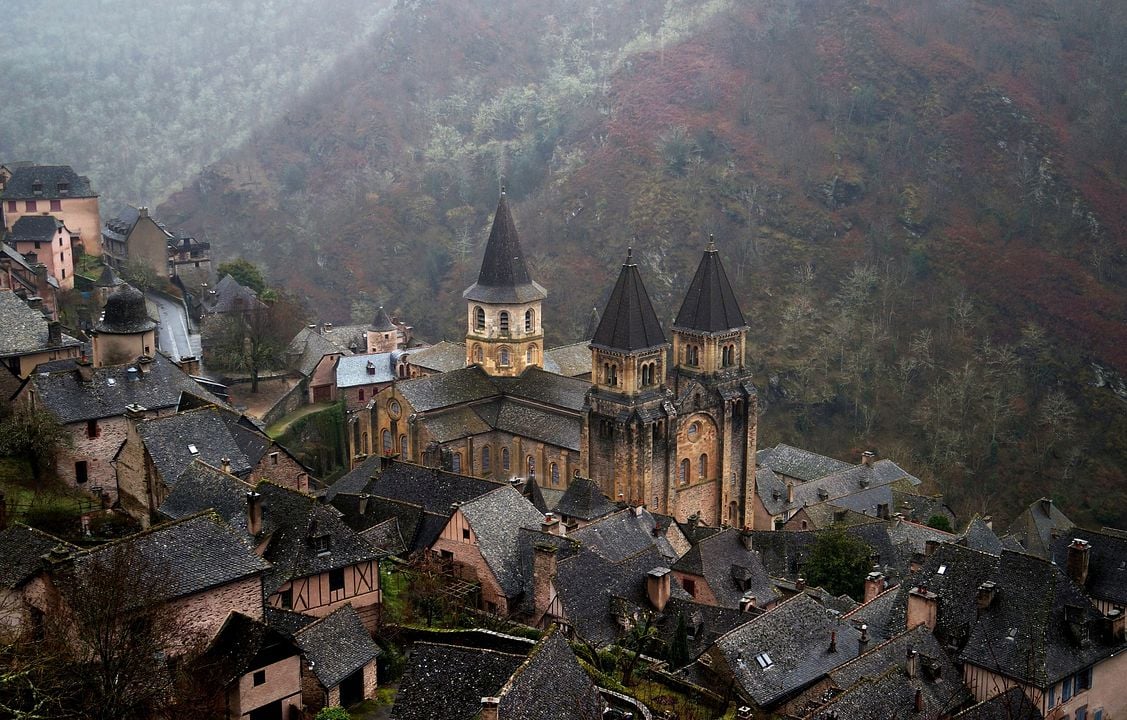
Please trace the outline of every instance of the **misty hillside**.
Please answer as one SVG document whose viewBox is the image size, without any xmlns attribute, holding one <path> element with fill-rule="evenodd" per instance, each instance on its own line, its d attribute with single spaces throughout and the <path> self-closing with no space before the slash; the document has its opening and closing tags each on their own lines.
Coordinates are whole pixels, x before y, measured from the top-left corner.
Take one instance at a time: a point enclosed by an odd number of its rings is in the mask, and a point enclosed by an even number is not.
<svg viewBox="0 0 1127 720">
<path fill-rule="evenodd" d="M 1009 512 L 1038 493 L 1054 494 L 1076 518 L 1121 524 L 1127 501 L 1127 426 L 1123 400 L 1107 384 L 1127 368 L 1127 187 L 1124 5 L 1113 2 L 904 2 L 881 0 L 656 2 L 434 2 L 397 2 L 386 26 L 239 148 L 212 165 L 160 210 L 165 218 L 210 240 L 227 256 L 244 255 L 265 265 L 273 281 L 308 299 L 321 320 L 367 319 L 377 302 L 395 308 L 431 338 L 460 336 L 460 292 L 472 279 L 500 183 L 507 183 L 534 272 L 551 293 L 544 309 L 550 341 L 576 340 L 591 307 L 601 303 L 632 236 L 658 310 L 671 318 L 709 233 L 714 233 L 752 326 L 752 357 L 766 408 L 761 443 L 788 441 L 841 455 L 871 446 L 926 475 L 962 511 Z"/>
<path fill-rule="evenodd" d="M 244 143 L 252 129 L 275 118 L 292 98 L 313 86 L 341 55 L 359 46 L 382 22 L 386 3 L 369 0 L 290 0 L 281 3 L 256 0 L 108 0 L 72 3 L 7 0 L 0 29 L 0 162 L 16 160 L 69 164 L 90 177 L 103 198 L 103 211 L 113 212 L 123 203 L 156 203 L 230 149 Z"/>
</svg>

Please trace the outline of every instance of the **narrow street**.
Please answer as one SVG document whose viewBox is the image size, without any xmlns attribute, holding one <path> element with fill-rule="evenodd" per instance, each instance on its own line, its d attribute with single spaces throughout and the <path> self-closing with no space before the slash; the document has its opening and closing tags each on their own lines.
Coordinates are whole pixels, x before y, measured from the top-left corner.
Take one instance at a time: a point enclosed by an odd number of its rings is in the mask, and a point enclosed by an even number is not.
<svg viewBox="0 0 1127 720">
<path fill-rule="evenodd" d="M 158 337 L 158 348 L 174 360 L 189 356 L 200 358 L 202 354 L 200 335 L 192 332 L 186 312 L 181 302 L 177 299 L 164 294 L 150 291 L 146 295 L 147 300 L 157 308 L 159 316 Z"/>
</svg>

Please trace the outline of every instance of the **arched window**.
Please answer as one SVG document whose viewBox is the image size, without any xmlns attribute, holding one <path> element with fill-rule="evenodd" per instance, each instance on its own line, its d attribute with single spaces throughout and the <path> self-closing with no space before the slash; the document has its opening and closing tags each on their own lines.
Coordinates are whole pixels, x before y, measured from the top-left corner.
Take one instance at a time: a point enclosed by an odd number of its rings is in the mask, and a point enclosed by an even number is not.
<svg viewBox="0 0 1127 720">
<path fill-rule="evenodd" d="M 679 480 L 680 484 L 684 485 L 689 483 L 690 462 L 687 458 L 680 461 Z"/>
<path fill-rule="evenodd" d="M 393 450 L 392 445 L 392 436 L 390 430 L 384 429 L 381 434 L 382 452 L 389 455 Z"/>
<path fill-rule="evenodd" d="M 499 351 L 499 365 L 506 367 L 510 365 L 510 349 L 502 347 Z"/>
<path fill-rule="evenodd" d="M 698 478 L 702 480 L 706 479 L 708 475 L 708 461 L 707 454 L 702 453 L 699 458 L 698 465 Z"/>
<path fill-rule="evenodd" d="M 485 329 L 486 318 L 484 309 L 479 306 L 474 308 L 474 324 L 475 330 L 482 331 Z"/>
<path fill-rule="evenodd" d="M 728 519 L 729 525 L 735 526 L 737 524 L 738 514 L 738 505 L 735 501 L 731 501 L 729 505 L 728 514 Z"/>
<path fill-rule="evenodd" d="M 533 332 L 534 328 L 534 316 L 533 311 L 530 309 L 525 312 L 524 318 L 525 332 L 529 333 Z"/>
<path fill-rule="evenodd" d="M 529 455 L 527 458 L 527 467 L 529 476 L 535 475 L 535 460 L 533 456 Z"/>
<path fill-rule="evenodd" d="M 608 363 L 606 366 L 606 383 L 610 386 L 617 386 L 618 383 L 617 378 L 617 365 L 613 363 Z"/>
<path fill-rule="evenodd" d="M 491 462 L 491 450 L 489 446 L 482 447 L 481 456 L 482 473 L 489 473 L 492 471 Z"/>
<path fill-rule="evenodd" d="M 501 333 L 508 333 L 510 329 L 509 314 L 507 311 L 502 311 L 499 315 L 499 325 Z"/>
<path fill-rule="evenodd" d="M 368 446 L 368 433 L 363 431 L 362 436 L 362 442 L 361 446 L 357 451 L 366 453 L 369 451 Z"/>
<path fill-rule="evenodd" d="M 551 482 L 553 486 L 558 485 L 560 481 L 560 477 L 558 464 L 554 462 L 550 464 L 550 468 Z"/>
<path fill-rule="evenodd" d="M 474 345 L 472 354 L 474 362 L 480 364 L 483 359 L 483 353 L 481 345 Z"/>
<path fill-rule="evenodd" d="M 502 448 L 501 452 L 501 456 L 502 470 L 505 472 L 509 472 L 510 468 L 510 452 L 508 448 Z"/>
<path fill-rule="evenodd" d="M 536 364 L 537 360 L 537 355 L 538 349 L 536 345 L 533 345 L 528 348 L 526 355 L 526 364 L 531 365 Z"/>
<path fill-rule="evenodd" d="M 452 471 L 455 473 L 460 473 L 462 470 L 462 457 L 460 452 L 456 452 L 452 454 Z"/>
<path fill-rule="evenodd" d="M 407 436 L 404 434 L 400 436 L 399 448 L 402 459 L 406 459 L 408 455 L 408 443 Z"/>
</svg>

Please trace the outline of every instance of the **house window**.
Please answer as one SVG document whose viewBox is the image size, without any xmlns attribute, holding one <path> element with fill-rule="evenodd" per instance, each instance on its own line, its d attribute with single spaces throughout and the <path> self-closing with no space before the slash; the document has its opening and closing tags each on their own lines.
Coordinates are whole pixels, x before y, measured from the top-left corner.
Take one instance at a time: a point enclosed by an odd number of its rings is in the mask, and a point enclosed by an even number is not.
<svg viewBox="0 0 1127 720">
<path fill-rule="evenodd" d="M 88 438 L 96 438 L 101 434 L 97 419 L 92 419 L 87 421 L 86 433 Z"/>
<path fill-rule="evenodd" d="M 482 447 L 481 456 L 482 473 L 491 473 L 491 450 L 489 446 Z"/>
<path fill-rule="evenodd" d="M 399 437 L 400 443 L 399 448 L 401 455 L 405 458 L 407 457 L 408 449 L 408 443 L 407 436 L 404 434 Z"/>
<path fill-rule="evenodd" d="M 535 345 L 529 347 L 526 353 L 526 364 L 531 365 L 536 364 L 536 357 L 537 349 Z"/>
<path fill-rule="evenodd" d="M 481 363 L 483 359 L 483 353 L 482 349 L 480 345 L 475 345 L 473 348 L 472 358 L 473 356 L 473 362 L 477 363 Z"/>
<path fill-rule="evenodd" d="M 755 661 L 761 669 L 766 669 L 770 667 L 774 664 L 773 661 L 766 652 L 756 654 Z"/>
<path fill-rule="evenodd" d="M 322 534 L 312 538 L 311 544 L 318 555 L 322 556 L 327 555 L 331 552 L 332 538 L 329 534 Z"/>
<path fill-rule="evenodd" d="M 499 352 L 499 363 L 502 367 L 506 367 L 510 365 L 510 350 L 507 348 L 501 348 Z"/>
<path fill-rule="evenodd" d="M 502 470 L 507 473 L 510 469 L 510 452 L 508 448 L 502 448 L 501 452 L 501 456 Z"/>
<path fill-rule="evenodd" d="M 708 463 L 707 454 L 701 454 L 698 463 L 698 479 L 704 480 L 708 475 Z"/>
<path fill-rule="evenodd" d="M 385 429 L 381 433 L 381 437 L 382 449 L 385 454 L 389 454 L 393 451 L 392 444 L 392 436 L 389 430 Z"/>
<path fill-rule="evenodd" d="M 26 212 L 37 212 L 37 201 L 32 200 L 28 200 L 26 203 Z"/>
<path fill-rule="evenodd" d="M 259 670 L 254 672 L 253 677 L 253 686 L 258 686 L 262 685 L 266 683 L 266 674 L 265 670 Z"/>
<path fill-rule="evenodd" d="M 690 441 L 695 441 L 698 436 L 701 429 L 701 425 L 700 422 L 694 422 L 690 424 L 687 430 L 687 436 Z"/>
<path fill-rule="evenodd" d="M 471 533 L 469 528 L 462 528 L 461 533 L 463 541 L 468 543 L 471 542 Z"/>
<path fill-rule="evenodd" d="M 276 451 L 270 453 L 271 465 L 277 465 L 278 463 L 279 453 Z"/>
<path fill-rule="evenodd" d="M 1076 710 L 1075 716 L 1075 720 L 1087 720 L 1087 706 L 1082 706 Z"/>
<path fill-rule="evenodd" d="M 364 389 L 360 388 L 358 392 L 358 399 L 362 402 L 365 398 L 365 393 Z"/>
<path fill-rule="evenodd" d="M 41 248 L 41 242 L 37 241 L 34 244 L 34 249 L 36 250 L 40 250 Z"/>
<path fill-rule="evenodd" d="M 1061 696 L 1061 702 L 1064 703 L 1068 702 L 1072 696 L 1072 677 L 1066 677 L 1062 683 Z"/>
<path fill-rule="evenodd" d="M 687 458 L 680 461 L 679 480 L 680 484 L 685 485 L 689 483 L 690 462 Z"/>
<path fill-rule="evenodd" d="M 9 213 L 13 213 L 17 212 L 17 205 L 16 201 L 9 200 L 7 205 L 7 209 Z"/>
<path fill-rule="evenodd" d="M 87 461 L 76 461 L 74 466 L 75 470 L 75 480 L 77 484 L 85 484 L 88 480 L 88 465 Z"/>
<path fill-rule="evenodd" d="M 528 474 L 531 476 L 535 475 L 535 458 L 531 455 L 527 457 L 527 464 Z"/>
<path fill-rule="evenodd" d="M 532 309 L 525 311 L 524 321 L 525 325 L 525 332 L 532 332 L 534 327 L 534 317 Z"/>
<path fill-rule="evenodd" d="M 61 200 L 50 200 L 50 211 L 61 211 Z"/>
<path fill-rule="evenodd" d="M 293 609 L 293 594 L 292 589 L 286 589 L 286 590 L 279 592 L 279 604 L 282 609 Z"/>
<path fill-rule="evenodd" d="M 462 470 L 462 457 L 460 453 L 454 453 L 452 456 L 452 471 L 459 474 Z"/>
<path fill-rule="evenodd" d="M 560 481 L 560 475 L 559 471 L 558 464 L 553 462 L 550 466 L 550 470 L 551 478 L 552 485 L 558 485 Z"/>
<path fill-rule="evenodd" d="M 685 591 L 691 596 L 695 597 L 695 581 L 691 579 L 684 578 L 680 580 Z"/>
<path fill-rule="evenodd" d="M 482 331 L 485 329 L 485 312 L 483 308 L 479 307 L 475 307 L 474 312 L 474 326 L 475 330 Z"/>
<path fill-rule="evenodd" d="M 510 317 L 508 311 L 502 311 L 499 315 L 499 325 L 501 333 L 508 333 L 510 330 Z"/>
<path fill-rule="evenodd" d="M 330 592 L 343 591 L 345 587 L 344 569 L 342 568 L 330 570 L 329 575 L 329 588 Z"/>
</svg>

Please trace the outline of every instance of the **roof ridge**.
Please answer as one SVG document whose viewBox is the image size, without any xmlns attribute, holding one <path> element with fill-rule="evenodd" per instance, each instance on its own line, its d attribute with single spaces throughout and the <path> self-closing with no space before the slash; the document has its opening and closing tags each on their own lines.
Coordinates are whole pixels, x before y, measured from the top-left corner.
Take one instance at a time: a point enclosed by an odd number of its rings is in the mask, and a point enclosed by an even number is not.
<svg viewBox="0 0 1127 720">
<path fill-rule="evenodd" d="M 138 540 L 152 535 L 159 531 L 195 520 L 206 516 L 222 528 L 231 529 L 214 508 L 206 508 L 184 517 L 152 525 L 136 533 L 112 540 L 90 548 L 80 548 L 75 556 L 86 556 L 107 548 Z"/>
<path fill-rule="evenodd" d="M 882 648 L 889 646 L 890 644 L 918 631 L 921 627 L 926 628 L 926 624 L 922 622 L 913 627 L 905 630 L 881 642 L 846 662 L 834 668 L 831 672 L 837 672 L 864 659 L 867 659 L 871 654 Z M 891 669 L 898 669 L 894 665 Z M 930 631 L 925 630 L 925 633 L 930 633 Z"/>
<path fill-rule="evenodd" d="M 294 633 L 295 638 L 313 627 L 318 626 L 325 621 L 333 617 L 349 608 L 356 612 L 350 599 L 345 601 L 343 605 L 333 610 L 326 615 L 318 618 L 303 627 L 298 629 Z"/>
<path fill-rule="evenodd" d="M 860 604 L 856 607 L 842 614 L 842 619 L 851 619 L 853 615 L 865 608 L 869 607 L 871 603 L 891 593 L 897 593 L 900 589 L 903 583 L 899 583 L 895 585 L 891 585 L 866 602 Z"/>
<path fill-rule="evenodd" d="M 540 640 L 529 653 L 526 658 L 509 677 L 506 682 L 497 692 L 497 697 L 504 697 L 512 688 L 516 680 L 532 663 L 547 646 L 547 644 L 557 636 L 559 631 L 559 625 L 553 622 L 547 632 L 542 636 Z"/>
</svg>

